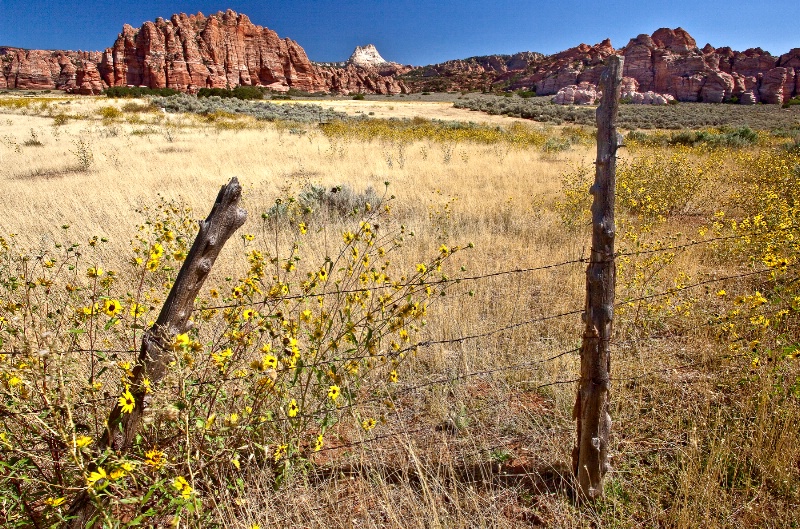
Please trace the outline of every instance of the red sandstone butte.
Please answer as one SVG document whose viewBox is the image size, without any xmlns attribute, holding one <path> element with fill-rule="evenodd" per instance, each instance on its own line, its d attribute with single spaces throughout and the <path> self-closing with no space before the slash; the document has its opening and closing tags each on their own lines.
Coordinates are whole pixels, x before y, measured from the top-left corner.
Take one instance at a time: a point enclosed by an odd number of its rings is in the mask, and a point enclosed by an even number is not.
<svg viewBox="0 0 800 529">
<path fill-rule="evenodd" d="M 206 17 L 201 12 L 196 15 L 177 14 L 166 20 L 159 18 L 154 22 L 147 22 L 137 29 L 126 24 L 112 47 L 101 53 L 31 50 L 0 48 L 2 63 L 0 88 L 37 89 L 59 89 L 78 93 L 95 94 L 110 86 L 144 86 L 152 88 L 170 88 L 190 92 L 202 88 L 222 88 L 240 86 L 273 86 L 280 89 L 293 88 L 309 92 L 324 91 L 395 93 L 406 91 L 405 85 L 390 75 L 384 75 L 376 69 L 351 67 L 337 68 L 313 65 L 300 45 L 288 38 L 282 39 L 273 30 L 253 24 L 247 16 L 230 10 Z"/>
</svg>

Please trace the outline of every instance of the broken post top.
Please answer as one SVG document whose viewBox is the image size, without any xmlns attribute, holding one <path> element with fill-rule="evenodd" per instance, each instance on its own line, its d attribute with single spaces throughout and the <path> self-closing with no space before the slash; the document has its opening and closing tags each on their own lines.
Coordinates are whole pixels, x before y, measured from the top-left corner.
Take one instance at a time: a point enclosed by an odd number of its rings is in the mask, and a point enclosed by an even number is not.
<svg viewBox="0 0 800 529">
<path fill-rule="evenodd" d="M 173 334 L 185 332 L 194 300 L 223 246 L 233 233 L 245 223 L 247 216 L 246 211 L 239 207 L 242 189 L 237 178 L 233 176 L 228 184 L 221 187 L 211 211 L 205 220 L 200 221 L 198 234 L 179 272 L 174 285 L 156 322 L 157 327 L 163 328 Z"/>
</svg>

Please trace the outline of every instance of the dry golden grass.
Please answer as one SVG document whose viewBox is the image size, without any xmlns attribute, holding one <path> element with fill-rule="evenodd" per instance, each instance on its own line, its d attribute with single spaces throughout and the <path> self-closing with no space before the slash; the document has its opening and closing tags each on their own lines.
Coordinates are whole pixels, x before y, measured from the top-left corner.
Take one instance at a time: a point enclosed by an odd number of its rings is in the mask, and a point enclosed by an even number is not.
<svg viewBox="0 0 800 529">
<path fill-rule="evenodd" d="M 385 431 L 407 432 L 353 449 L 330 450 L 313 473 L 297 473 L 276 492 L 264 471 L 244 464 L 240 489 L 223 489 L 202 499 L 219 526 L 378 527 L 786 527 L 797 525 L 800 418 L 796 401 L 781 412 L 758 400 L 733 402 L 740 364 L 698 321 L 665 324 L 652 333 L 635 333 L 614 348 L 614 436 L 607 499 L 591 509 L 577 510 L 568 498 L 568 464 L 574 436 L 574 383 L 540 386 L 577 377 L 576 354 L 487 376 L 457 380 L 461 374 L 544 359 L 578 346 L 582 329 L 579 315 L 513 327 L 517 323 L 582 308 L 585 269 L 579 264 L 464 283 L 433 305 L 421 339 L 445 340 L 512 327 L 477 339 L 422 348 L 411 368 L 420 382 L 449 377 L 456 381 L 404 400 Z M 402 146 L 385 142 L 331 141 L 314 125 L 289 127 L 242 118 L 226 125 L 188 116 L 124 112 L 121 118 L 102 121 L 98 108 L 125 103 L 82 97 L 62 105 L 73 118 L 56 127 L 52 118 L 7 108 L 0 115 L 1 234 L 16 233 L 21 245 L 34 246 L 59 237 L 65 223 L 73 240 L 98 235 L 111 240 L 101 255 L 103 268 L 123 269 L 141 216 L 135 210 L 161 196 L 183 200 L 199 217 L 206 213 L 220 185 L 236 175 L 244 187 L 244 205 L 250 216 L 242 231 L 263 235 L 260 216 L 280 197 L 311 184 L 383 191 L 386 180 L 396 197 L 395 218 L 417 234 L 394 260 L 409 269 L 443 243 L 477 246 L 459 258 L 469 275 L 569 261 L 588 254 L 587 230 L 565 231 L 552 204 L 561 196 L 560 174 L 571 164 L 593 160 L 593 146 L 578 145 L 565 152 L 545 153 L 540 147 L 516 148 L 506 145 L 456 144 L 446 161 L 446 146 L 426 140 Z M 477 121 L 478 114 L 437 103 L 338 101 L 323 104 L 348 113 L 373 112 L 375 117 L 416 117 Z M 703 248 L 680 254 L 664 273 L 679 270 L 699 278 L 712 267 Z M 318 259 L 337 249 L 338 223 L 316 230 L 307 246 Z M 215 277 L 245 268 L 240 241 L 232 240 L 222 254 Z M 750 458 L 771 475 L 746 474 L 739 458 Z M 694 219 L 679 219 L 661 229 L 665 232 L 694 229 Z M 93 154 L 93 164 L 82 168 L 79 141 Z M 749 383 L 748 390 L 768 392 L 772 379 Z M 510 118 L 482 116 L 490 124 L 512 123 Z M 737 271 L 717 265 L 718 275 Z M 44 145 L 24 145 L 33 136 Z"/>
</svg>

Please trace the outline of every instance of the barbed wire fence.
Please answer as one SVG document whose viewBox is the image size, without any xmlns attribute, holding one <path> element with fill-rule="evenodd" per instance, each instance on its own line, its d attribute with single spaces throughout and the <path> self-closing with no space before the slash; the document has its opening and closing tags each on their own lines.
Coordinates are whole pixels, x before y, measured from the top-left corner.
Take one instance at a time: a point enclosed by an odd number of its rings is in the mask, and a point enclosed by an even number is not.
<svg viewBox="0 0 800 529">
<path fill-rule="evenodd" d="M 331 437 L 330 443 L 316 452 L 324 461 L 317 470 L 321 477 L 329 474 L 326 469 L 341 468 L 342 462 L 357 456 L 358 450 L 368 450 L 380 456 L 387 450 L 404 451 L 415 442 L 437 436 L 461 437 L 474 425 L 478 426 L 494 417 L 497 410 L 509 408 L 518 413 L 534 413 L 526 403 L 517 404 L 534 394 L 540 404 L 547 388 L 575 385 L 578 381 L 576 366 L 580 347 L 575 346 L 558 349 L 537 344 L 518 357 L 521 361 L 472 369 L 459 365 L 445 372 L 428 372 L 424 377 L 405 384 L 396 384 L 385 394 L 336 407 L 336 413 L 345 417 L 357 408 L 392 402 L 392 415 L 381 428 L 371 432 L 348 431 L 345 435 Z M 582 315 L 586 307 L 577 302 L 573 307 L 515 321 L 515 315 L 506 325 L 491 325 L 463 335 L 446 337 L 436 336 L 434 328 L 425 330 L 429 335 L 399 349 L 350 358 L 354 361 L 369 358 L 396 358 L 400 355 L 450 346 L 478 347 L 482 339 L 502 336 L 517 330 Z M 401 286 L 421 289 L 431 285 L 454 286 L 474 283 L 476 288 L 512 278 L 523 277 L 532 273 L 586 264 L 588 259 L 579 258 L 524 267 L 497 270 L 480 274 L 416 283 L 409 283 L 327 291 L 313 296 L 338 296 Z M 741 280 L 768 279 L 777 272 L 788 274 L 796 272 L 797 264 L 779 268 L 769 267 L 744 270 L 735 274 L 712 276 L 650 293 L 619 298 L 614 307 L 623 308 L 716 285 L 724 286 Z M 67 407 L 110 406 L 120 398 L 116 395 L 106 395 L 83 402 L 53 403 L 36 406 L 29 402 L 25 409 L 11 408 L 5 403 L 0 403 L 0 421 L 26 420 L 33 416 L 42 421 L 49 414 L 62 414 Z M 722 236 L 647 249 L 617 252 L 614 257 L 674 253 L 694 248 L 784 232 L 787 227 L 727 236 Z M 500 474 L 492 469 L 494 452 L 507 449 L 510 440 L 501 436 L 462 448 L 458 456 L 463 463 L 483 458 L 489 467 L 480 478 L 491 481 Z M 418 409 L 413 397 L 447 389 L 461 407 L 453 417 L 433 422 L 429 409 Z M 242 300 L 236 303 L 196 307 L 195 314 L 264 307 L 287 301 L 304 299 L 300 294 L 256 301 Z M 116 355 L 120 358 L 133 357 L 140 349 L 110 348 L 91 348 L 79 345 L 76 339 L 68 350 L 48 352 L 73 357 L 78 361 L 87 354 Z M 611 376 L 612 384 L 639 382 L 665 373 L 698 368 L 698 362 L 687 362 L 678 365 L 662 366 L 630 376 Z M 213 380 L 185 381 L 189 386 L 208 385 L 213 387 L 252 382 L 243 377 L 219 377 Z M 655 334 L 609 341 L 611 346 L 620 349 L 658 338 Z M 556 377 L 541 368 L 560 361 L 573 370 Z M 711 316 L 705 326 L 712 330 L 724 321 L 751 318 L 754 312 L 722 320 Z M 30 355 L 31 351 L 13 347 L 0 353 L 3 357 Z M 481 387 L 481 382 L 488 386 L 487 393 L 470 399 L 467 394 L 471 388 Z M 350 496 L 345 495 L 332 503 L 328 502 L 314 508 L 321 511 L 346 502 Z M 52 447 L 44 445 L 33 449 L 45 460 Z M 298 419 L 318 419 L 320 413 L 299 414 Z M 288 514 L 273 521 L 280 523 L 294 519 L 295 514 Z M 570 426 L 564 426 L 561 436 L 570 439 Z M 272 422 L 286 421 L 286 418 L 272 418 Z M 526 468 L 526 472 L 536 473 L 536 468 Z M 570 477 L 565 474 L 560 477 L 567 481 Z M 761 311 L 765 316 L 773 313 Z"/>
</svg>

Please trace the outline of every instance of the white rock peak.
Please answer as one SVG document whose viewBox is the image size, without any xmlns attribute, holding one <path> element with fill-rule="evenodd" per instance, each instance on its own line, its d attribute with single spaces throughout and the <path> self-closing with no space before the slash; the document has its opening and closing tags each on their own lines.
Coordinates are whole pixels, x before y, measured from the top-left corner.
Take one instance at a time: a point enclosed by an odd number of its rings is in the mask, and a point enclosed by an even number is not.
<svg viewBox="0 0 800 529">
<path fill-rule="evenodd" d="M 375 67 L 388 63 L 380 54 L 373 44 L 369 44 L 365 46 L 357 46 L 347 62 L 349 64 L 364 67 Z"/>
</svg>

